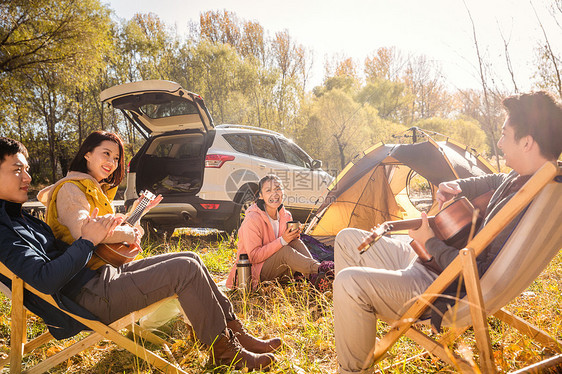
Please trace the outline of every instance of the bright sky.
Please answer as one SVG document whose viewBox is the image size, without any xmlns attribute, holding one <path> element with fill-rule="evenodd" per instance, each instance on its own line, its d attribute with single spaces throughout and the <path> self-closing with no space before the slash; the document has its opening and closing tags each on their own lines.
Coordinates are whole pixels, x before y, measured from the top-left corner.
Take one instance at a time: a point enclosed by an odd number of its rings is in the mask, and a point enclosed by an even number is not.
<svg viewBox="0 0 562 374">
<path fill-rule="evenodd" d="M 282 0 L 207 0 L 203 1 L 187 0 L 101 0 L 108 3 L 120 18 L 130 19 L 135 13 L 155 13 L 167 24 L 176 26 L 179 33 L 184 33 L 189 19 L 198 23 L 200 13 L 209 10 L 228 10 L 234 12 L 240 19 L 258 21 L 271 36 L 286 29 L 295 41 L 314 51 L 313 85 L 321 84 L 324 73 L 324 60 L 337 54 L 353 58 L 362 70 L 365 58 L 381 47 L 395 46 L 404 54 L 424 55 L 441 64 L 443 74 L 451 88 L 479 88 L 476 53 L 472 33 L 472 27 L 463 0 Z M 532 75 L 535 70 L 535 53 L 536 41 L 545 41 L 529 0 L 465 0 L 474 20 L 481 53 L 489 60 L 504 81 L 508 91 L 514 90 L 508 76 L 500 30 L 509 42 L 509 49 L 517 83 L 522 90 L 532 88 Z M 550 40 L 551 45 L 560 55 L 562 43 L 562 31 L 546 9 L 551 0 L 532 0 Z"/>
</svg>

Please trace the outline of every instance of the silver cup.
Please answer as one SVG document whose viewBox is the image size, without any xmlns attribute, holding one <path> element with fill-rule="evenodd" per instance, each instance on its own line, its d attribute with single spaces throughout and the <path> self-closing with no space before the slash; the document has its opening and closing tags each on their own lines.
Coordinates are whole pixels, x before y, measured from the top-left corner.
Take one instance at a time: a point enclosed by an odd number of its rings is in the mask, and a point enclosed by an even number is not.
<svg viewBox="0 0 562 374">
<path fill-rule="evenodd" d="M 291 221 L 287 222 L 287 230 L 290 231 L 299 230 L 300 228 L 300 222 L 298 221 Z"/>
</svg>

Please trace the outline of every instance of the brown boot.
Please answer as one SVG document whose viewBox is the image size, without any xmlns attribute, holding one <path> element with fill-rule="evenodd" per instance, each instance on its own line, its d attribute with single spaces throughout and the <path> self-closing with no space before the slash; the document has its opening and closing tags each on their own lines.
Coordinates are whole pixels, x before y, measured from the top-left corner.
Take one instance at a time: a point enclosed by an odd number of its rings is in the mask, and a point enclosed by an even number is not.
<svg viewBox="0 0 562 374">
<path fill-rule="evenodd" d="M 247 367 L 250 372 L 256 369 L 263 369 L 269 366 L 276 359 L 273 355 L 268 353 L 262 354 L 257 354 L 244 349 L 236 338 L 234 333 L 227 327 L 222 334 L 217 337 L 217 339 L 213 344 L 210 351 L 212 363 L 217 366 L 223 365 L 240 369 Z"/>
<path fill-rule="evenodd" d="M 282 340 L 279 338 L 274 338 L 266 340 L 262 340 L 255 337 L 249 334 L 242 324 L 240 320 L 236 319 L 235 320 L 227 321 L 227 327 L 231 329 L 242 346 L 246 349 L 252 352 L 257 353 L 267 353 L 272 352 L 279 348 L 282 344 Z"/>
</svg>

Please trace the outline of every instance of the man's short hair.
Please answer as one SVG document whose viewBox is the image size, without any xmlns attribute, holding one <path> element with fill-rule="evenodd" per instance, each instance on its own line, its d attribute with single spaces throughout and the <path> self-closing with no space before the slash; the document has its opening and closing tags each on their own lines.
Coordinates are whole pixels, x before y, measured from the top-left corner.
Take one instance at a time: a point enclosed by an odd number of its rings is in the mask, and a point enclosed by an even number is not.
<svg viewBox="0 0 562 374">
<path fill-rule="evenodd" d="M 515 95 L 505 98 L 502 103 L 508 113 L 509 124 L 514 130 L 516 141 L 524 136 L 530 135 L 539 145 L 541 154 L 548 159 L 558 159 L 562 151 L 562 106 L 550 93 L 543 91 L 534 92 Z"/>
<path fill-rule="evenodd" d="M 28 152 L 25 146 L 20 142 L 16 140 L 10 138 L 4 137 L 0 137 L 0 163 L 4 162 L 5 157 L 8 156 L 14 155 L 18 153 L 22 153 L 28 159 Z"/>
</svg>

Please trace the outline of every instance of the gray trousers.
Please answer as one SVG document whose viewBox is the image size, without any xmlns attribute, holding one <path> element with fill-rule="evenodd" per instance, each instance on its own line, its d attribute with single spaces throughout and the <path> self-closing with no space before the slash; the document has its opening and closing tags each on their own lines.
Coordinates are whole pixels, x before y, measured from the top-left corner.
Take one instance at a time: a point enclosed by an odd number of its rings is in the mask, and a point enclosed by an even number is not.
<svg viewBox="0 0 562 374">
<path fill-rule="evenodd" d="M 236 318 L 229 300 L 217 287 L 207 269 L 197 254 L 190 252 L 179 252 L 159 255 L 131 262 L 118 268 L 106 265 L 99 268 L 98 274 L 85 285 L 75 301 L 98 317 L 102 322 L 108 324 L 134 311 L 139 310 L 164 298 L 177 294 L 180 305 L 191 324 L 199 340 L 209 346 L 226 327 L 226 322 Z"/>
<path fill-rule="evenodd" d="M 318 271 L 319 263 L 313 258 L 305 244 L 300 239 L 296 239 L 284 246 L 270 257 L 264 261 L 264 263 L 260 273 L 260 281 L 266 281 L 271 280 L 284 275 L 289 275 L 293 272 L 299 272 L 307 275 Z"/>
<path fill-rule="evenodd" d="M 417 256 L 408 243 L 383 237 L 362 254 L 356 249 L 369 232 L 356 229 L 344 229 L 337 236 L 334 244 L 336 277 L 334 283 L 334 319 L 336 352 L 339 366 L 339 373 L 371 373 L 373 361 L 370 351 L 375 345 L 377 332 L 376 325 L 378 317 L 388 321 L 398 319 L 415 300 L 416 296 L 422 294 L 437 276 L 415 260 Z"/>
</svg>

